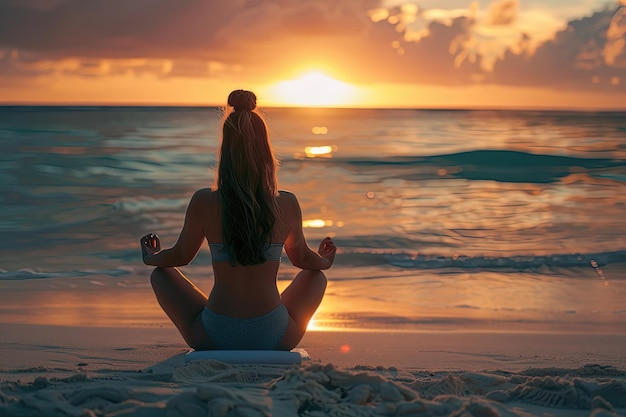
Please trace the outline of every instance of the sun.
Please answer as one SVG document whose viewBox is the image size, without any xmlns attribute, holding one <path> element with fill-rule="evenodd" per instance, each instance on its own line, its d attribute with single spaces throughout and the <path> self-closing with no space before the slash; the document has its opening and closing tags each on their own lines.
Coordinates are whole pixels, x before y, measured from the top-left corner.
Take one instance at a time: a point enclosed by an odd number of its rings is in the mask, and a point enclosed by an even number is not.
<svg viewBox="0 0 626 417">
<path fill-rule="evenodd" d="M 332 106 L 343 106 L 355 104 L 357 102 L 358 94 L 357 88 L 347 83 L 332 78 L 323 73 L 316 71 L 312 71 L 304 74 L 297 79 L 282 81 L 275 84 L 268 89 L 267 99 L 276 105 L 321 107 Z"/>
</svg>

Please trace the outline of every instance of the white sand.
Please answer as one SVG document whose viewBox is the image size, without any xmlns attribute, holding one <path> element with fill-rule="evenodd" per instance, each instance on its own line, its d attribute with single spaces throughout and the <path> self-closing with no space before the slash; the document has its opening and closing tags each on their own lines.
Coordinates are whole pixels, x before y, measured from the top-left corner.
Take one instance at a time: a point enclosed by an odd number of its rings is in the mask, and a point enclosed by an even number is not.
<svg viewBox="0 0 626 417">
<path fill-rule="evenodd" d="M 390 416 L 394 415 L 503 416 L 609 416 L 626 415 L 626 336 L 450 333 L 386 333 L 310 332 L 301 343 L 313 359 L 299 367 L 252 366 L 234 366 L 213 362 L 193 362 L 185 366 L 183 356 L 187 350 L 173 328 L 84 328 L 1 324 L 0 329 L 0 416 L 298 416 Z"/>
</svg>

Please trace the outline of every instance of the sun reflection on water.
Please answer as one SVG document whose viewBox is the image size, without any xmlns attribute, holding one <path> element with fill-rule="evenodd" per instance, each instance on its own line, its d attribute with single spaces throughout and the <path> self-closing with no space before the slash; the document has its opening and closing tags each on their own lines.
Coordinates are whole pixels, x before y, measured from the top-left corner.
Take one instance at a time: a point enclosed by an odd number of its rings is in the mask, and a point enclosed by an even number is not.
<svg viewBox="0 0 626 417">
<path fill-rule="evenodd" d="M 303 220 L 302 224 L 304 228 L 317 228 L 330 227 L 334 224 L 333 220 L 315 219 L 310 219 L 308 220 Z"/>
<path fill-rule="evenodd" d="M 323 146 L 309 146 L 305 147 L 304 151 L 307 157 L 311 158 L 320 157 L 328 157 L 326 158 L 332 157 L 332 153 L 336 151 L 336 146 L 325 145 Z"/>
</svg>

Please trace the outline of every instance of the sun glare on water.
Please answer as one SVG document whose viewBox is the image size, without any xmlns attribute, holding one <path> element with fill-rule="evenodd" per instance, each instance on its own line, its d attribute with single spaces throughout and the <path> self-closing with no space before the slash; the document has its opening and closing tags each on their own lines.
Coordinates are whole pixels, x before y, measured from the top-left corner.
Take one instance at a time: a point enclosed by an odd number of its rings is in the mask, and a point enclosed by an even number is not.
<svg viewBox="0 0 626 417">
<path fill-rule="evenodd" d="M 320 72 L 309 72 L 296 79 L 283 81 L 276 84 L 269 89 L 268 94 L 270 101 L 278 105 L 297 106 L 313 106 L 317 107 L 330 106 L 339 106 L 355 104 L 357 100 L 357 89 L 349 84 L 332 78 Z"/>
</svg>

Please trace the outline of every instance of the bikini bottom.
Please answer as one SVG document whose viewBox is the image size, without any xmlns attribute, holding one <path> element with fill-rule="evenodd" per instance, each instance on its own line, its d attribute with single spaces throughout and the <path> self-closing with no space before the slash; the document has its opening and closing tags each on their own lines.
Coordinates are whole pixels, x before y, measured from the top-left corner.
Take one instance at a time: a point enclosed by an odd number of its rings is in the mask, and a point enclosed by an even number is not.
<svg viewBox="0 0 626 417">
<path fill-rule="evenodd" d="M 213 312 L 205 307 L 201 314 L 202 324 L 215 349 L 226 350 L 282 350 L 280 344 L 286 333 L 290 318 L 289 313 L 282 302 L 276 309 L 264 315 L 243 319 L 226 316 Z"/>
</svg>

